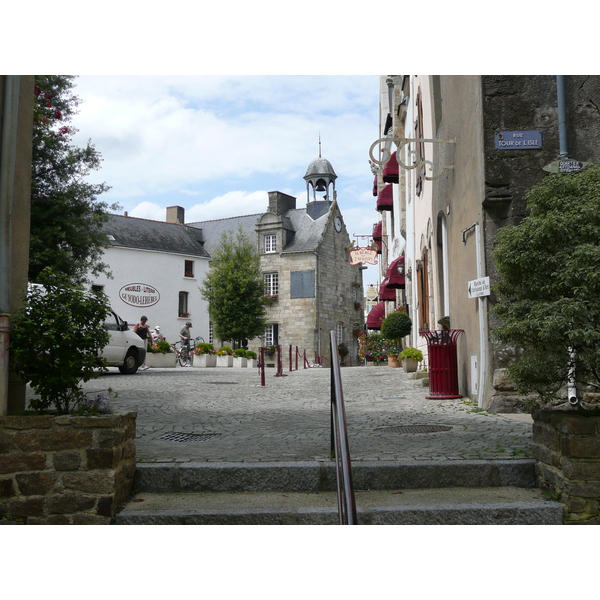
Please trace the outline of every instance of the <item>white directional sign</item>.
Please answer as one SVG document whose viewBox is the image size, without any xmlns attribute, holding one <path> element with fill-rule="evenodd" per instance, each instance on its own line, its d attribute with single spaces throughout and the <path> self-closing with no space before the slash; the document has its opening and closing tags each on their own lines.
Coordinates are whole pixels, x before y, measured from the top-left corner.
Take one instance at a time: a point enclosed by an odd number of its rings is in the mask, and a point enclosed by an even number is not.
<svg viewBox="0 0 600 600">
<path fill-rule="evenodd" d="M 469 298 L 473 298 L 486 296 L 490 295 L 490 286 L 489 277 L 486 277 L 474 280 L 468 282 L 468 292 Z"/>
</svg>

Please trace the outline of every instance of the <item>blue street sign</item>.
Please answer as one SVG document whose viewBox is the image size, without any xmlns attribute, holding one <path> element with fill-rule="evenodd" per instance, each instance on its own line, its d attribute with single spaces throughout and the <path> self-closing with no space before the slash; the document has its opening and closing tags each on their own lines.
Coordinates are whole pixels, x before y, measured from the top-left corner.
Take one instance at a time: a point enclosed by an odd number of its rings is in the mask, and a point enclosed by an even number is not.
<svg viewBox="0 0 600 600">
<path fill-rule="evenodd" d="M 503 131 L 495 132 L 495 149 L 509 150 L 532 149 L 542 149 L 542 132 L 538 130 L 530 130 L 528 131 Z"/>
</svg>

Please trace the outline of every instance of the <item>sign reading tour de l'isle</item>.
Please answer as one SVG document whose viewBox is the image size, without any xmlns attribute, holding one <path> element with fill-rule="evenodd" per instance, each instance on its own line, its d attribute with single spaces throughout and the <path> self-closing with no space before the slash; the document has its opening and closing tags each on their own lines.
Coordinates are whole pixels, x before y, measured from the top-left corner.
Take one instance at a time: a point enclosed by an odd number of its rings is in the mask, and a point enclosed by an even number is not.
<svg viewBox="0 0 600 600">
<path fill-rule="evenodd" d="M 490 284 L 489 277 L 484 277 L 479 279 L 473 280 L 468 282 L 468 292 L 469 298 L 473 298 L 486 296 L 490 295 Z"/>
<path fill-rule="evenodd" d="M 152 286 L 141 283 L 131 283 L 122 287 L 119 292 L 119 298 L 124 302 L 129 305 L 142 308 L 152 306 L 158 303 L 160 299 L 160 293 Z"/>
<path fill-rule="evenodd" d="M 526 130 L 524 131 L 499 131 L 495 132 L 495 149 L 500 150 L 505 150 L 542 149 L 542 132 L 538 130 Z"/>
</svg>

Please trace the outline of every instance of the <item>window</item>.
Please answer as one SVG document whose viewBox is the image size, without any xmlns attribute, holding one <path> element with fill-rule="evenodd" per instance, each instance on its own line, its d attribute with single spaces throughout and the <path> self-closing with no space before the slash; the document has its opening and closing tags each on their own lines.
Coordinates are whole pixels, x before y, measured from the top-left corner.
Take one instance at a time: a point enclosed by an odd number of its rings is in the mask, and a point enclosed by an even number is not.
<svg viewBox="0 0 600 600">
<path fill-rule="evenodd" d="M 182 291 L 179 293 L 179 297 L 178 316 L 184 318 L 189 316 L 188 305 L 188 292 Z"/>
<path fill-rule="evenodd" d="M 92 292 L 103 292 L 104 290 L 104 285 L 100 285 L 92 284 L 91 289 Z"/>
<path fill-rule="evenodd" d="M 343 322 L 338 322 L 336 328 L 336 335 L 337 343 L 339 344 L 343 343 L 344 339 L 343 338 L 343 328 L 344 330 Z"/>
<path fill-rule="evenodd" d="M 190 260 L 185 260 L 184 269 L 184 277 L 189 278 L 194 278 L 194 261 Z"/>
<path fill-rule="evenodd" d="M 276 236 L 277 235 L 267 235 L 264 237 L 265 243 L 265 253 L 274 253 L 277 251 Z"/>
<path fill-rule="evenodd" d="M 291 272 L 291 298 L 310 298 L 315 296 L 315 273 L 314 269 L 309 271 L 299 271 Z"/>
<path fill-rule="evenodd" d="M 278 324 L 268 324 L 265 330 L 265 338 L 264 342 L 265 346 L 278 345 Z"/>
<path fill-rule="evenodd" d="M 277 271 L 272 273 L 264 273 L 264 283 L 265 295 L 270 296 L 274 296 L 279 294 L 278 283 L 278 275 Z"/>
<path fill-rule="evenodd" d="M 214 331 L 212 322 L 210 320 L 209 324 L 208 343 L 214 344 Z"/>
<path fill-rule="evenodd" d="M 419 321 L 419 329 L 429 331 L 429 282 L 428 259 L 428 249 L 424 247 L 422 254 L 422 260 L 417 262 L 416 268 L 417 272 L 417 286 Z"/>
</svg>

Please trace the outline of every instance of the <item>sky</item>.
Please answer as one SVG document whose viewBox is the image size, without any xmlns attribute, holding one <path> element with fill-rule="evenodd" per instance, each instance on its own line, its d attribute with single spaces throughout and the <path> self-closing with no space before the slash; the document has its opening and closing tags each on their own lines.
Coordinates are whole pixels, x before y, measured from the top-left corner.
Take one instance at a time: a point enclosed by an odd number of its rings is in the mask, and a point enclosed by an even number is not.
<svg viewBox="0 0 600 600">
<path fill-rule="evenodd" d="M 279 191 L 297 197 L 297 207 L 304 207 L 308 198 L 304 177 L 309 164 L 320 155 L 330 161 L 337 176 L 336 184 L 337 198 L 350 239 L 358 245 L 367 245 L 367 239 L 353 236 L 369 235 L 379 217 L 372 192 L 373 178 L 369 163 L 369 147 L 379 136 L 379 77 L 354 75 L 162 76 L 85 75 L 77 77 L 74 93 L 82 100 L 72 124 L 79 130 L 72 141 L 83 147 L 89 139 L 102 156 L 101 168 L 86 177 L 90 183 L 105 182 L 112 188 L 100 197 L 110 204 L 116 203 L 131 216 L 156 220 L 165 220 L 167 206 L 179 205 L 185 208 L 185 222 L 224 218 L 264 212 L 268 207 L 268 191 Z M 377 267 L 370 267 L 365 271 L 364 285 L 377 284 Z"/>
</svg>

